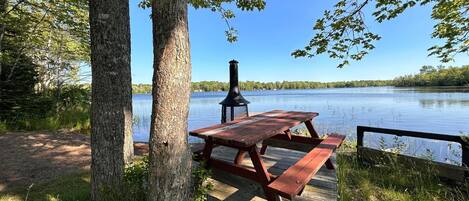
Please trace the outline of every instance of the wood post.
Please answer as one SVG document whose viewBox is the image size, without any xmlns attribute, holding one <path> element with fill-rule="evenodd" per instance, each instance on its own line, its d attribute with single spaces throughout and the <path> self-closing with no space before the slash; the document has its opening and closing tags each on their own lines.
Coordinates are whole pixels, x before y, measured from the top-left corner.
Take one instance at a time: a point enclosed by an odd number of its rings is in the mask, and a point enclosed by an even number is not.
<svg viewBox="0 0 469 201">
<path fill-rule="evenodd" d="M 468 168 L 469 168 L 469 137 L 467 137 L 461 136 L 461 140 L 462 158 L 462 166 Z M 469 171 L 466 171 L 465 173 L 465 177 L 468 178 L 469 178 Z"/>
<path fill-rule="evenodd" d="M 361 156 L 360 150 L 363 146 L 364 133 L 364 129 L 362 127 L 358 126 L 357 127 L 357 144 L 356 148 L 357 152 L 357 158 L 360 163 L 363 163 L 363 158 Z"/>
</svg>

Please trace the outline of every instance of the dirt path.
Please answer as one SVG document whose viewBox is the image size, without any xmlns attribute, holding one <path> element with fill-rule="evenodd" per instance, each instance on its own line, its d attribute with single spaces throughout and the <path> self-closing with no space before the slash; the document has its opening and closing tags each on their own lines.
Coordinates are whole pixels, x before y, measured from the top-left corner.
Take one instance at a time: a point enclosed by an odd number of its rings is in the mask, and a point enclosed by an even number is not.
<svg viewBox="0 0 469 201">
<path fill-rule="evenodd" d="M 17 187 L 26 188 L 33 183 L 46 182 L 64 175 L 90 170 L 91 156 L 90 137 L 83 134 L 58 132 L 59 133 L 43 132 L 11 132 L 4 134 L 0 134 L 0 192 L 7 192 L 9 189 Z M 137 157 L 148 153 L 148 144 L 144 143 L 134 143 L 134 152 Z M 203 148 L 203 144 L 190 144 L 195 151 Z"/>
<path fill-rule="evenodd" d="M 90 166 L 90 148 L 89 137 L 84 135 L 71 133 L 30 132 L 24 133 L 12 133 L 0 134 L 0 192 L 6 191 L 10 188 L 20 186 L 26 187 L 32 183 L 49 180 L 64 175 L 76 172 L 85 171 L 89 170 Z"/>
</svg>

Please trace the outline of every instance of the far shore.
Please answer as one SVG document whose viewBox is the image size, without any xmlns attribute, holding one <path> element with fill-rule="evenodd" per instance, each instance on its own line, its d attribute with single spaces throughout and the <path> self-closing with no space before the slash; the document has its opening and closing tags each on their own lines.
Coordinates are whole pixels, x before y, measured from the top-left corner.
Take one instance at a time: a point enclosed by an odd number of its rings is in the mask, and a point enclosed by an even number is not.
<svg viewBox="0 0 469 201">
<path fill-rule="evenodd" d="M 368 86 L 346 87 L 340 87 L 318 88 L 311 88 L 291 89 L 287 89 L 283 88 L 279 89 L 264 89 L 242 90 L 244 91 L 248 91 L 252 92 L 261 91 L 275 91 L 296 90 L 310 90 L 331 89 L 343 89 L 364 88 L 371 88 L 386 87 L 390 87 L 403 90 L 407 89 L 411 90 L 422 91 L 434 91 L 455 92 L 469 92 L 469 85 L 465 86 L 416 86 L 412 87 L 404 86 L 397 86 L 388 85 L 384 86 Z M 194 93 L 216 92 L 227 92 L 228 90 L 205 91 L 202 90 L 191 91 Z M 133 93 L 133 95 L 151 95 L 151 91 L 147 92 L 139 93 Z"/>
</svg>

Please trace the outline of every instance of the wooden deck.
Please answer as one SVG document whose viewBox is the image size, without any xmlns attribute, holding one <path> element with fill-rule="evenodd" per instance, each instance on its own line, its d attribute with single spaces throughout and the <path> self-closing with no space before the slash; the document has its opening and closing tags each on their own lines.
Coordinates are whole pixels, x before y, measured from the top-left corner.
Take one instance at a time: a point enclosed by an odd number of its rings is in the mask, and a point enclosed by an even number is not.
<svg viewBox="0 0 469 201">
<path fill-rule="evenodd" d="M 214 188 L 209 194 L 209 200 L 214 201 L 225 200 L 230 201 L 265 200 L 263 191 L 260 185 L 250 180 L 227 173 L 220 170 L 212 170 L 212 178 L 208 181 L 214 184 Z M 296 197 L 294 200 L 337 200 L 337 179 L 335 170 L 329 170 L 323 166 L 313 179 L 309 182 L 301 196 Z M 268 147 L 266 154 L 263 157 L 264 162 L 270 172 L 275 175 L 279 175 L 307 153 L 272 147 Z M 232 162 L 236 155 L 237 151 L 230 148 L 220 146 L 213 149 L 212 157 Z M 242 164 L 253 168 L 253 166 L 247 155 Z M 332 158 L 333 163 L 335 164 L 335 154 Z"/>
</svg>

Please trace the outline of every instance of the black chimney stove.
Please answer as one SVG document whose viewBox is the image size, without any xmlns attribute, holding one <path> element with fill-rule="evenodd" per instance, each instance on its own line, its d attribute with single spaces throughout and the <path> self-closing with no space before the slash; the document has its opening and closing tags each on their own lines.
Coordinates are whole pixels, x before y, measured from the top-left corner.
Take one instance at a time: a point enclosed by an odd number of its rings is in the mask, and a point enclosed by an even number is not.
<svg viewBox="0 0 469 201">
<path fill-rule="evenodd" d="M 224 123 L 240 118 L 249 116 L 248 111 L 248 105 L 250 102 L 245 99 L 241 94 L 239 89 L 238 78 L 238 61 L 233 60 L 229 62 L 230 66 L 230 88 L 226 97 L 220 104 L 222 105 L 222 109 L 221 122 Z"/>
</svg>

